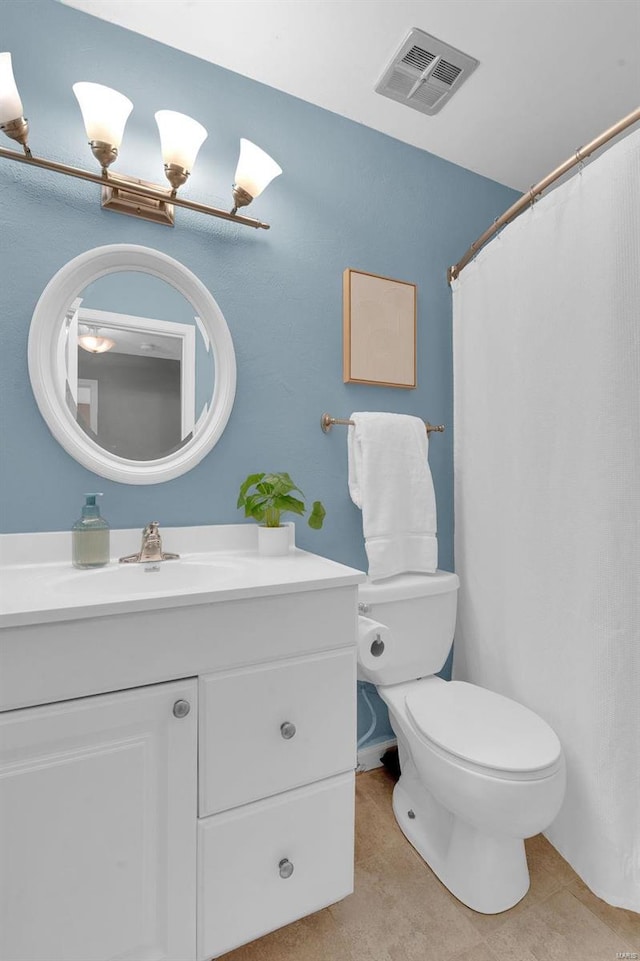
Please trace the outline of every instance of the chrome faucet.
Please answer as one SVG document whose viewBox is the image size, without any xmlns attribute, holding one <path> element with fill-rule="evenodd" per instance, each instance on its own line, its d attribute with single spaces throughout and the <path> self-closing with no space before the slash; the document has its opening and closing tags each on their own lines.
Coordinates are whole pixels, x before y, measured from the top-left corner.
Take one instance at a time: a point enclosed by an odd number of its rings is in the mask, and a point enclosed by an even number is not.
<svg viewBox="0 0 640 961">
<path fill-rule="evenodd" d="M 161 536 L 159 532 L 159 522 L 154 521 L 145 526 L 142 532 L 142 539 L 141 548 L 138 553 L 121 557 L 118 563 L 150 563 L 179 558 L 179 554 L 163 552 Z"/>
</svg>

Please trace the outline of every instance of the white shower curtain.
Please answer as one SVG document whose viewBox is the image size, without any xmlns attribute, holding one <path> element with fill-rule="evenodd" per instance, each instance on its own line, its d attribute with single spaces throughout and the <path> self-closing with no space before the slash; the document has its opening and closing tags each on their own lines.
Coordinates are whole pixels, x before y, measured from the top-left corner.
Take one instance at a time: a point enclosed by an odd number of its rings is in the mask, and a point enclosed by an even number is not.
<svg viewBox="0 0 640 961">
<path fill-rule="evenodd" d="M 543 716 L 559 734 L 567 760 L 568 785 L 565 804 L 546 835 L 593 891 L 611 904 L 640 912 L 640 130 L 616 144 L 506 227 L 462 272 L 453 285 L 455 392 L 456 568 L 462 580 L 454 652 L 454 675 L 515 698 Z"/>
</svg>

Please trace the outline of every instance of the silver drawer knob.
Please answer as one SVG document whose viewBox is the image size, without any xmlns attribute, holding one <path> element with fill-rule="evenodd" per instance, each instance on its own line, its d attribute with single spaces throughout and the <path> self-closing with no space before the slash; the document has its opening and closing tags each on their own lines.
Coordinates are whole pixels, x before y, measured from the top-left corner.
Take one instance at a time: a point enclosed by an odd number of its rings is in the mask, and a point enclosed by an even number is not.
<svg viewBox="0 0 640 961">
<path fill-rule="evenodd" d="M 290 739 L 294 737 L 296 733 L 296 726 L 291 722 L 287 722 L 281 723 L 280 730 L 282 738 L 286 740 Z"/>
<path fill-rule="evenodd" d="M 191 708 L 189 702 L 185 700 L 181 699 L 175 702 L 173 706 L 173 713 L 176 718 L 182 718 L 186 717 L 189 713 Z"/>
<path fill-rule="evenodd" d="M 294 869 L 293 865 L 287 858 L 283 858 L 279 863 L 279 873 L 281 878 L 286 879 L 290 878 L 293 873 Z"/>
</svg>

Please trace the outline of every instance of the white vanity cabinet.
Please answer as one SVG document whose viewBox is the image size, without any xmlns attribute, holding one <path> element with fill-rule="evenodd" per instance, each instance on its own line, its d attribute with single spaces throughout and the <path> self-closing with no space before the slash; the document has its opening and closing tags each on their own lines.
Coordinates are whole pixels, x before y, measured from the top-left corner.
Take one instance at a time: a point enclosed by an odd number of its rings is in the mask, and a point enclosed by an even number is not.
<svg viewBox="0 0 640 961">
<path fill-rule="evenodd" d="M 196 847 L 195 838 L 197 723 L 197 682 L 193 679 L 7 712 L 0 715 L 0 899 L 3 914 L 0 925 L 0 958 L 4 961 L 152 961 L 180 961 L 194 956 Z"/>
<path fill-rule="evenodd" d="M 16 590 L 4 596 L 16 608 L 0 610 L 0 961 L 207 961 L 348 895 L 353 887 L 357 586 L 361 573 L 297 550 L 278 565 L 257 560 L 255 550 L 234 554 L 227 570 L 218 555 L 211 570 L 226 573 L 225 589 L 107 602 L 87 599 L 67 607 L 52 591 L 48 609 L 26 609 L 30 593 L 25 586 L 23 608 L 18 608 Z M 91 576 L 81 581 L 96 590 L 127 574 L 109 568 L 102 579 Z M 22 576 L 17 568 L 8 571 L 5 584 Z"/>
</svg>

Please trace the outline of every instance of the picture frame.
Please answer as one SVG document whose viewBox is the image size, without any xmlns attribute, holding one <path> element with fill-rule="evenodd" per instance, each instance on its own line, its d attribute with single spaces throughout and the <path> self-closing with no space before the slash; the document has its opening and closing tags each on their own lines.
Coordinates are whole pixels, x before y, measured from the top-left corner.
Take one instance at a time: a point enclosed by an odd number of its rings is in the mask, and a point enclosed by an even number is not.
<svg viewBox="0 0 640 961">
<path fill-rule="evenodd" d="M 345 383 L 357 383 L 409 389 L 416 388 L 417 288 L 415 284 L 347 267 L 343 274 L 343 379 Z"/>
</svg>

